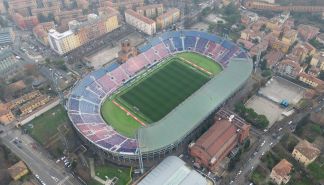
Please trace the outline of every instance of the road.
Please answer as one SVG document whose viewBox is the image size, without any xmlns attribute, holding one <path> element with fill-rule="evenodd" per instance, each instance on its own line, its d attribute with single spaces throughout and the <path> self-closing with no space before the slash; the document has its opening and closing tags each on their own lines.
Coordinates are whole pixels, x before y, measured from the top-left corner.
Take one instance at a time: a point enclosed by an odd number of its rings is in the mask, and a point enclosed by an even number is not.
<svg viewBox="0 0 324 185">
<path fill-rule="evenodd" d="M 256 144 L 257 145 L 256 150 L 248 151 L 251 153 L 250 158 L 246 160 L 241 160 L 247 162 L 242 162 L 243 164 L 236 168 L 229 178 L 231 179 L 230 184 L 237 185 L 245 185 L 249 184 L 248 178 L 250 174 L 256 167 L 260 163 L 260 158 L 274 146 L 278 143 L 284 134 L 289 132 L 293 132 L 296 127 L 297 123 L 305 116 L 313 111 L 317 111 L 320 109 L 324 108 L 324 103 L 323 96 L 316 99 L 318 105 L 311 109 L 309 108 L 299 113 L 297 113 L 276 123 L 265 133 L 261 134 L 259 139 Z M 290 120 L 292 122 L 289 124 Z"/>
<path fill-rule="evenodd" d="M 14 153 L 21 159 L 25 162 L 34 175 L 38 175 L 43 182 L 47 185 L 81 185 L 77 179 L 71 174 L 62 166 L 58 166 L 50 157 L 47 152 L 41 149 L 42 148 L 37 148 L 36 150 L 32 148 L 31 143 L 36 143 L 30 136 L 26 135 L 22 135 L 20 130 L 14 128 L 2 127 L 0 128 L 5 131 L 0 137 L 3 143 Z M 14 144 L 15 137 L 22 141 L 20 143 Z"/>
</svg>

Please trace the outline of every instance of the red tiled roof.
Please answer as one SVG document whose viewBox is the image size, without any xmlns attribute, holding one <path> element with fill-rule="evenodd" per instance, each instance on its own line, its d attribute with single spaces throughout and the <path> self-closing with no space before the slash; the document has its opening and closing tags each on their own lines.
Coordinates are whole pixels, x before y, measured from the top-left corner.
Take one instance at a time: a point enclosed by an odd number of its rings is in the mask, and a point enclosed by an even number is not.
<svg viewBox="0 0 324 185">
<path fill-rule="evenodd" d="M 152 24 L 156 23 L 152 20 L 134 11 L 130 9 L 127 9 L 125 12 L 125 13 L 137 18 L 138 19 L 148 24 Z"/>
<path fill-rule="evenodd" d="M 144 10 L 156 8 L 163 8 L 163 4 L 149 4 L 151 5 L 141 6 L 136 8 L 137 12 L 139 10 Z"/>
<path fill-rule="evenodd" d="M 307 158 L 311 160 L 312 159 L 316 157 L 320 154 L 320 150 L 306 140 L 303 140 L 301 141 L 296 145 L 294 149 L 295 149 L 305 156 Z"/>
<path fill-rule="evenodd" d="M 307 74 L 303 72 L 304 73 L 300 73 L 299 76 L 309 80 L 310 81 L 317 83 L 319 85 L 324 85 L 324 81 L 321 80 L 311 75 Z"/>
<path fill-rule="evenodd" d="M 290 172 L 292 168 L 292 164 L 287 161 L 286 159 L 282 159 L 279 163 L 272 168 L 272 170 L 276 172 L 276 174 L 277 174 L 282 177 L 284 177 L 288 175 L 289 175 Z"/>
<path fill-rule="evenodd" d="M 177 12 L 180 12 L 180 10 L 176 8 L 173 8 L 171 9 L 165 13 L 157 17 L 157 21 L 159 19 L 163 19 L 172 15 Z"/>
</svg>

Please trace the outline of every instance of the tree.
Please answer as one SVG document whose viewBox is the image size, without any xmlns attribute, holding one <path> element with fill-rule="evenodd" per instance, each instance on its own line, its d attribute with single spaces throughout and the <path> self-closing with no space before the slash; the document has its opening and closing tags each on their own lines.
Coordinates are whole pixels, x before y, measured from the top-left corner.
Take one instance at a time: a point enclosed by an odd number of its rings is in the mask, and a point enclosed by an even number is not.
<svg viewBox="0 0 324 185">
<path fill-rule="evenodd" d="M 201 15 L 205 17 L 206 16 L 211 12 L 211 8 L 209 7 L 207 7 L 203 9 L 201 13 Z"/>
<path fill-rule="evenodd" d="M 38 19 L 41 23 L 46 22 L 48 21 L 46 16 L 45 16 L 41 13 L 37 14 L 37 17 Z"/>
<path fill-rule="evenodd" d="M 9 6 L 8 1 L 3 1 L 4 7 L 5 5 L 6 10 L 8 10 Z"/>
<path fill-rule="evenodd" d="M 243 147 L 244 145 L 244 150 L 247 150 L 249 148 L 250 144 L 250 139 L 246 139 L 244 142 Z"/>
<path fill-rule="evenodd" d="M 191 20 L 189 18 L 185 18 L 184 22 L 183 25 L 184 23 L 184 28 L 187 29 L 191 26 Z"/>
<path fill-rule="evenodd" d="M 82 11 L 83 15 L 88 15 L 89 14 L 89 10 L 87 9 L 83 9 Z"/>
<path fill-rule="evenodd" d="M 324 80 L 324 71 L 321 71 L 319 75 L 319 79 Z"/>
<path fill-rule="evenodd" d="M 264 59 L 260 61 L 260 69 L 262 70 L 266 70 L 267 68 L 267 61 L 268 60 Z"/>
<path fill-rule="evenodd" d="M 209 24 L 208 27 L 208 32 L 211 32 L 211 34 L 214 30 L 216 26 L 215 24 Z"/>
<path fill-rule="evenodd" d="M 50 12 L 49 14 L 48 12 L 47 21 L 54 21 L 55 19 L 54 18 L 54 14 Z"/>
<path fill-rule="evenodd" d="M 229 24 L 231 25 L 236 23 L 240 21 L 241 17 L 239 10 L 238 10 L 233 2 L 231 3 L 224 8 L 223 13 L 225 15 L 225 19 L 228 23 Z"/>
<path fill-rule="evenodd" d="M 6 20 L 1 16 L 0 17 L 0 26 L 3 27 L 7 27 L 8 25 L 8 21 Z"/>
</svg>

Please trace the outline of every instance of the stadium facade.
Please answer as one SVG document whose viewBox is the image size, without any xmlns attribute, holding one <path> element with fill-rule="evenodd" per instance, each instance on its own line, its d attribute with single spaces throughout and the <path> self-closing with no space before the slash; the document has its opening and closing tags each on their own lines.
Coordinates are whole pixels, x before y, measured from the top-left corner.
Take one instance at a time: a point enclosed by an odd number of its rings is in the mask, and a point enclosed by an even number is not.
<svg viewBox="0 0 324 185">
<path fill-rule="evenodd" d="M 72 90 L 67 105 L 69 118 L 82 139 L 89 147 L 110 159 L 116 161 L 128 163 L 142 158 L 148 160 L 163 157 L 189 141 L 193 136 L 193 132 L 214 112 L 220 107 L 242 87 L 251 74 L 253 67 L 252 61 L 245 51 L 232 42 L 223 38 L 208 33 L 196 31 L 185 30 L 181 31 L 166 32 L 152 39 L 147 43 L 139 48 L 140 54 L 130 59 L 121 65 L 108 66 L 93 72 L 84 77 Z M 136 138 L 127 138 L 116 131 L 108 124 L 103 119 L 100 112 L 101 104 L 121 87 L 134 78 L 141 72 L 148 69 L 168 57 L 180 52 L 186 51 L 199 53 L 216 61 L 223 67 L 223 71 L 214 77 L 159 121 L 139 129 Z"/>
</svg>

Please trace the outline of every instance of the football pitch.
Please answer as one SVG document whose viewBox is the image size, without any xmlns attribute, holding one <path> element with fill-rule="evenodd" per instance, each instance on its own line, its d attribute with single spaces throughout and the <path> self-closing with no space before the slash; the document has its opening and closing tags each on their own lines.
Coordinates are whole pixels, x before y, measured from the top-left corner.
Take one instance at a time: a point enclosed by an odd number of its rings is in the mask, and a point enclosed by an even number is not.
<svg viewBox="0 0 324 185">
<path fill-rule="evenodd" d="M 205 56 L 193 53 L 182 53 L 169 59 L 153 70 L 142 76 L 128 87 L 122 90 L 110 100 L 106 100 L 102 107 L 102 112 L 103 118 L 119 132 L 124 135 L 129 137 L 133 137 L 137 130 L 144 122 L 146 125 L 160 120 L 170 112 L 178 105 L 209 81 L 212 77 L 216 75 L 222 70 L 221 66 Z M 140 120 L 140 122 L 135 120 L 134 117 Z"/>
</svg>

